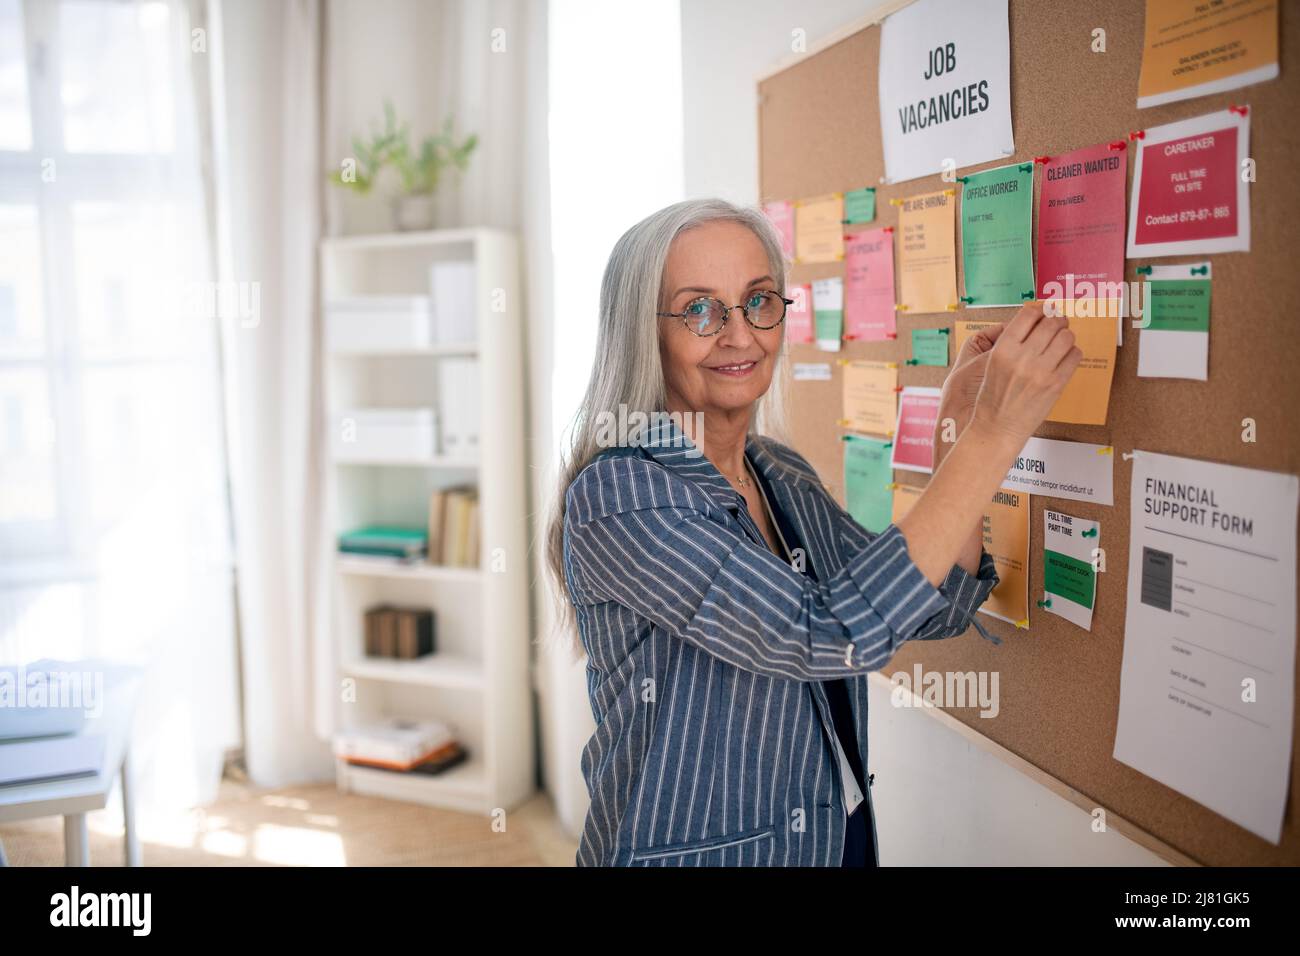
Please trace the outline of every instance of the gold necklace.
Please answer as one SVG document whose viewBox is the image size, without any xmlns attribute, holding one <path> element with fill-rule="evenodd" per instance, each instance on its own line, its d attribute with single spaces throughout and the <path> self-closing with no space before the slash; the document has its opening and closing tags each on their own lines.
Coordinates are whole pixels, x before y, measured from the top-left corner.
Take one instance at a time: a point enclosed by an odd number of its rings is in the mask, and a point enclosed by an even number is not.
<svg viewBox="0 0 1300 956">
<path fill-rule="evenodd" d="M 747 489 L 750 485 L 750 479 L 743 473 L 735 478 L 739 486 L 743 489 Z M 747 460 L 743 459 L 743 463 L 747 472 L 748 469 L 748 464 Z"/>
</svg>

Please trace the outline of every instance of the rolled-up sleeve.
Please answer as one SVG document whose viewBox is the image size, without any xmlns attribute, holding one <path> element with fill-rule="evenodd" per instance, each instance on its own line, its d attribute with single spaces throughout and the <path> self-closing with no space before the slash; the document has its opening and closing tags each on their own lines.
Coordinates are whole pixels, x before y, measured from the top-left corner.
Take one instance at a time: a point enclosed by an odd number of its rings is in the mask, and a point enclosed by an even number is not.
<svg viewBox="0 0 1300 956">
<path fill-rule="evenodd" d="M 567 492 L 564 534 L 566 572 L 573 601 L 588 604 L 616 602 L 716 657 L 747 670 L 790 679 L 819 680 L 855 675 L 884 666 L 905 641 L 964 622 L 983 588 L 955 579 L 947 590 L 933 586 L 911 559 L 903 533 L 894 525 L 867 541 L 836 574 L 822 581 L 813 581 L 753 542 L 701 493 L 693 493 L 650 461 L 626 457 L 597 462 L 583 470 Z"/>
<path fill-rule="evenodd" d="M 977 571 L 974 575 L 955 563 L 938 589 L 949 602 L 949 613 L 935 617 L 923 632 L 916 635 L 915 640 L 932 640 L 959 636 L 972 626 L 986 639 L 998 645 L 1001 641 L 981 626 L 974 615 L 987 599 L 1000 580 L 996 572 L 994 560 L 982 547 Z"/>
<path fill-rule="evenodd" d="M 972 574 L 957 564 L 953 565 L 938 589 L 948 603 L 945 612 L 932 618 L 912 639 L 917 640 L 933 640 L 960 636 L 973 625 L 980 635 L 995 644 L 1001 644 L 1000 639 L 988 632 L 974 616 L 1000 581 L 993 558 L 982 547 L 977 572 Z M 828 496 L 840 525 L 840 530 L 847 545 L 856 548 L 865 547 L 878 536 L 863 527 Z M 881 535 L 889 534 L 897 526 L 890 524 Z"/>
</svg>

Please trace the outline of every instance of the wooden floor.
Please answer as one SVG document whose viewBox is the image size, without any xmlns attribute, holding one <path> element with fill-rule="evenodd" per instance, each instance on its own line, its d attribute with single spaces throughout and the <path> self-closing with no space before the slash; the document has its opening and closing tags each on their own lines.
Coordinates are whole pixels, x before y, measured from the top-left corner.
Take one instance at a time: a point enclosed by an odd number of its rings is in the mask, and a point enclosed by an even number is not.
<svg viewBox="0 0 1300 956">
<path fill-rule="evenodd" d="M 266 791 L 226 780 L 214 805 L 171 815 L 140 813 L 138 821 L 144 866 L 176 866 L 573 866 L 577 843 L 562 832 L 546 795 L 540 794 L 505 817 L 505 832 L 494 832 L 489 818 L 352 794 L 340 794 L 331 783 Z M 61 866 L 64 862 L 62 817 L 51 817 L 0 826 L 0 842 L 11 866 Z M 123 855 L 120 816 L 110 809 L 89 815 L 90 858 L 92 866 L 121 866 Z"/>
</svg>

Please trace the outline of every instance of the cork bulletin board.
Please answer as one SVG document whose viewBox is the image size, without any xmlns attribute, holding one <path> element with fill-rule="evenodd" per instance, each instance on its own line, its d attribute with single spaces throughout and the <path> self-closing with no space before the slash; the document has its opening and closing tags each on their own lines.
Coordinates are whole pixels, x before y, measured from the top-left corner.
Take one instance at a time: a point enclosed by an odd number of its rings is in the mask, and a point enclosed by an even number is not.
<svg viewBox="0 0 1300 956">
<path fill-rule="evenodd" d="M 1300 11 L 1282 4 L 1279 79 L 1241 89 L 1138 111 L 1136 103 L 1143 42 L 1144 4 L 1133 0 L 1010 0 L 1013 157 L 960 170 L 961 174 L 1119 139 L 1136 130 L 1246 104 L 1252 111 L 1250 148 L 1258 170 L 1251 194 L 1251 252 L 1127 260 L 1125 280 L 1134 281 L 1138 265 L 1211 259 L 1214 275 L 1208 381 L 1137 378 L 1138 331 L 1126 327 L 1116 365 L 1106 425 L 1042 424 L 1038 436 L 1114 446 L 1114 506 L 1037 496 L 1030 499 L 1030 628 L 1023 631 L 983 614 L 980 621 L 1003 640 L 997 647 L 971 632 L 954 639 L 906 646 L 885 670 L 999 671 L 1000 714 L 983 720 L 975 707 L 946 713 L 1077 795 L 1076 799 L 1107 810 L 1190 860 L 1209 865 L 1300 864 L 1300 726 L 1293 729 L 1290 789 L 1281 842 L 1276 846 L 1113 758 L 1125 624 L 1131 464 L 1121 456 L 1133 448 L 1266 470 L 1300 473 L 1300 90 L 1294 59 L 1300 52 Z M 898 210 L 888 200 L 953 186 L 933 176 L 885 186 L 876 81 L 881 27 L 867 26 L 759 81 L 760 200 L 795 200 L 876 185 L 877 220 L 851 229 L 896 226 Z M 790 362 L 830 363 L 832 379 L 791 383 L 790 438 L 844 504 L 840 358 L 898 362 L 900 385 L 940 386 L 948 369 L 906 365 L 912 328 L 952 327 L 958 318 L 1010 319 L 1014 308 L 899 315 L 896 341 L 844 343 L 841 353 L 820 352 L 814 344 L 790 346 Z M 1033 606 L 1042 593 L 1043 509 L 1047 507 L 1101 522 L 1107 569 L 1099 577 L 1091 634 Z M 843 263 L 795 264 L 788 278 L 792 284 L 843 274 Z M 923 487 L 929 476 L 895 470 L 894 481 Z M 1106 29 L 1107 53 L 1091 52 L 1092 30 Z M 1245 417 L 1257 422 L 1257 442 L 1240 440 Z M 1133 156 L 1126 151 L 1131 196 Z"/>
</svg>

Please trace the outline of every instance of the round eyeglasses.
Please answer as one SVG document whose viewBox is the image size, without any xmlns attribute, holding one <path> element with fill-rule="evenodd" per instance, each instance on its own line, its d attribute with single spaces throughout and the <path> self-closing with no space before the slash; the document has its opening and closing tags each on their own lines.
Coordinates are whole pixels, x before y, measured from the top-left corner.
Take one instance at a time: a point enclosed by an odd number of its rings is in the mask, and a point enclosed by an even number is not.
<svg viewBox="0 0 1300 956">
<path fill-rule="evenodd" d="M 795 300 L 785 298 L 774 291 L 759 291 L 751 294 L 744 305 L 727 306 L 719 299 L 709 296 L 699 297 L 688 303 L 682 312 L 660 312 L 658 316 L 681 318 L 686 327 L 696 335 L 705 337 L 719 334 L 723 329 L 732 309 L 742 309 L 746 319 L 754 329 L 768 330 L 780 325 L 785 316 L 786 307 Z"/>
</svg>

